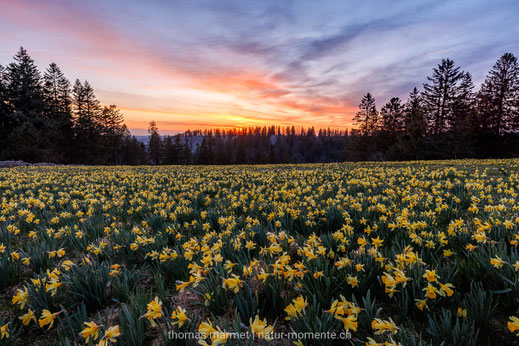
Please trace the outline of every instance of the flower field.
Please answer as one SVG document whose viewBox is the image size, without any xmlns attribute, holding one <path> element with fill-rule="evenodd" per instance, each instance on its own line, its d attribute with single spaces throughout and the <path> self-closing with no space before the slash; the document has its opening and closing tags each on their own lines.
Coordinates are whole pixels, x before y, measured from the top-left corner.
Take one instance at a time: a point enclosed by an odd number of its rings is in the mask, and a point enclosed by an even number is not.
<svg viewBox="0 0 519 346">
<path fill-rule="evenodd" d="M 98 345 L 220 345 L 357 345 L 452 345 L 519 344 L 519 160 L 465 160 L 423 162 L 250 166 L 120 167 L 26 167 L 0 170 L 0 344 Z M 172 333 L 198 333 L 198 340 L 172 337 Z M 326 337 L 331 333 L 342 333 L 342 340 Z"/>
</svg>

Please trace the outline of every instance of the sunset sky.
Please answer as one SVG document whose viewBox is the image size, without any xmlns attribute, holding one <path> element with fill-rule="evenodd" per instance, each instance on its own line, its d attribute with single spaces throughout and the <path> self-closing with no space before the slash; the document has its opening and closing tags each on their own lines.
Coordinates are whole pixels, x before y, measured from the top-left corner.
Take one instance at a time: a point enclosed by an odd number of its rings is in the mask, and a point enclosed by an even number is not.
<svg viewBox="0 0 519 346">
<path fill-rule="evenodd" d="M 20 46 L 26 48 L 42 71 L 52 62 L 56 62 L 72 82 L 77 78 L 90 81 L 103 104 L 116 104 L 123 112 L 128 126 L 134 134 L 145 134 L 149 121 L 155 120 L 163 134 L 198 128 L 267 125 L 287 125 L 344 128 L 349 127 L 362 95 L 371 91 L 379 107 L 392 96 L 406 97 L 414 86 L 421 87 L 434 66 L 447 56 L 473 74 L 477 86 L 483 80 L 487 72 L 504 52 L 519 54 L 519 1 L 502 1 L 306 1 L 226 0 L 198 1 L 48 1 L 0 0 L 0 64 L 8 64 Z"/>
</svg>

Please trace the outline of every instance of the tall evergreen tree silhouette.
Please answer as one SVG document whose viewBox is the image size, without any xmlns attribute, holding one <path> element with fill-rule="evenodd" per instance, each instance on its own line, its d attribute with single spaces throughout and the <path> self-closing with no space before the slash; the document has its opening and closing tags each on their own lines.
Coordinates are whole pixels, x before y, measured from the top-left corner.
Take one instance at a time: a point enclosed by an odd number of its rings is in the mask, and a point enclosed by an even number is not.
<svg viewBox="0 0 519 346">
<path fill-rule="evenodd" d="M 72 128 L 71 99 L 71 87 L 70 83 L 59 68 L 55 63 L 51 63 L 43 75 L 43 96 L 45 105 L 44 110 L 45 114 L 48 118 L 48 121 L 52 123 L 52 131 L 48 134 L 52 142 L 53 146 L 55 147 L 56 157 L 59 161 L 65 161 L 70 159 L 71 155 L 70 149 L 72 144 L 73 135 Z"/>
<path fill-rule="evenodd" d="M 102 163 L 104 159 L 99 153 L 102 144 L 100 142 L 100 125 L 99 121 L 100 115 L 100 106 L 99 102 L 96 98 L 93 89 L 87 80 L 83 84 L 77 79 L 74 84 L 72 91 L 72 105 L 74 120 L 74 149 L 75 153 L 74 157 L 76 162 L 83 162 Z"/>
<path fill-rule="evenodd" d="M 473 156 L 474 152 L 474 141 L 476 140 L 477 122 L 477 117 L 474 85 L 471 74 L 465 71 L 460 77 L 460 81 L 457 90 L 457 94 L 453 100 L 452 113 L 449 119 L 449 130 L 451 134 L 453 144 L 452 148 L 452 152 L 455 158 L 462 157 Z"/>
<path fill-rule="evenodd" d="M 404 108 L 399 97 L 393 97 L 381 108 L 380 113 L 382 120 L 382 130 L 392 135 L 400 132 L 404 127 Z"/>
<path fill-rule="evenodd" d="M 378 124 L 378 112 L 376 108 L 375 100 L 371 94 L 367 93 L 362 99 L 359 105 L 359 111 L 355 116 L 353 120 L 354 125 L 358 125 L 360 130 L 364 134 L 372 134 L 376 131 Z"/>
<path fill-rule="evenodd" d="M 124 123 L 124 118 L 122 113 L 117 108 L 114 104 L 108 106 L 104 106 L 100 114 L 100 121 L 104 142 L 104 146 L 107 153 L 106 162 L 112 164 L 121 164 L 121 150 L 124 143 L 124 137 L 129 135 L 129 131 Z"/>
<path fill-rule="evenodd" d="M 427 78 L 429 83 L 424 84 L 424 93 L 423 98 L 427 113 L 427 118 L 430 131 L 434 136 L 446 132 L 448 120 L 452 115 L 452 110 L 453 102 L 457 94 L 458 82 L 462 74 L 459 67 L 455 67 L 453 59 L 442 59 L 441 63 L 433 69 L 433 75 Z"/>
<path fill-rule="evenodd" d="M 7 72 L 8 98 L 15 111 L 16 122 L 33 117 L 37 114 L 41 114 L 43 110 L 43 100 L 41 76 L 34 61 L 22 46 L 14 57 L 14 61 L 8 65 Z"/>
<path fill-rule="evenodd" d="M 14 57 L 14 62 L 10 63 L 7 68 L 6 80 L 7 84 L 7 99 L 12 109 L 8 117 L 8 130 L 6 144 L 4 148 L 4 156 L 7 158 L 16 158 L 29 161 L 44 160 L 51 159 L 53 155 L 52 150 L 45 139 L 51 124 L 44 118 L 44 101 L 43 97 L 41 76 L 34 62 L 22 46 Z"/>
<path fill-rule="evenodd" d="M 162 143 L 156 123 L 153 120 L 149 125 L 148 130 L 149 138 L 148 147 L 148 151 L 151 165 L 157 165 L 161 163 L 162 149 Z"/>
<path fill-rule="evenodd" d="M 2 65 L 0 65 L 0 148 L 4 148 L 5 148 L 7 142 L 7 138 L 8 132 L 12 125 L 11 124 L 10 113 L 11 115 L 11 108 L 8 97 L 7 78 L 6 68 Z M 0 159 L 2 156 L 2 150 L 0 149 Z"/>
<path fill-rule="evenodd" d="M 425 111 L 422 96 L 416 87 L 415 87 L 409 96 L 404 106 L 404 124 L 405 130 L 402 138 L 403 142 L 404 158 L 411 159 L 419 159 L 423 157 L 424 139 L 427 130 L 427 126 L 425 116 Z"/>
<path fill-rule="evenodd" d="M 516 57 L 510 53 L 506 53 L 495 64 L 482 85 L 481 90 L 478 96 L 479 110 L 482 126 L 485 130 L 489 130 L 493 133 L 498 135 L 510 131 L 515 131 L 519 130 L 519 65 Z"/>
</svg>

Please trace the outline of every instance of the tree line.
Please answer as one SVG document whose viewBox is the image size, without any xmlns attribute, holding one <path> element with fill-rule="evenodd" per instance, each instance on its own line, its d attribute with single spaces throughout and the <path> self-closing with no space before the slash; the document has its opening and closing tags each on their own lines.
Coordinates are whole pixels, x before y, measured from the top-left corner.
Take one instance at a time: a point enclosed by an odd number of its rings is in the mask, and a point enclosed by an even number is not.
<svg viewBox="0 0 519 346">
<path fill-rule="evenodd" d="M 357 128 L 350 131 L 344 130 L 268 126 L 239 129 L 217 129 L 188 131 L 171 136 L 161 136 L 155 122 L 150 123 L 147 146 L 128 131 L 121 112 L 115 105 L 101 106 L 89 81 L 70 83 L 56 64 L 52 64 L 41 74 L 25 49 L 20 48 L 13 62 L 4 67 L 0 64 L 0 159 L 18 159 L 30 162 L 46 162 L 88 164 L 230 164 L 333 162 L 347 160 L 389 160 L 510 157 L 519 156 L 519 66 L 516 57 L 510 53 L 504 54 L 491 69 L 480 88 L 476 90 L 470 73 L 463 71 L 451 59 L 443 59 L 428 78 L 421 91 L 414 87 L 406 101 L 393 97 L 378 110 L 373 94 L 367 93 L 362 99 L 353 123 Z"/>
<path fill-rule="evenodd" d="M 43 73 L 38 70 L 33 60 L 22 46 L 13 58 L 15 60 L 5 67 L 0 64 L 0 159 L 5 160 L 15 159 L 30 162 L 44 162 L 90 164 L 140 164 L 145 156 L 145 147 L 127 130 L 122 114 L 115 105 L 101 106 L 89 82 L 76 79 L 74 83 L 70 83 L 56 64 L 52 62 Z"/>
<path fill-rule="evenodd" d="M 277 126 L 252 127 L 239 129 L 216 129 L 189 131 L 172 136 L 160 136 L 155 122 L 151 122 L 149 129 L 148 157 L 151 164 L 251 164 L 284 163 L 333 162 L 343 161 L 344 148 L 348 135 L 346 131 L 322 129 L 317 132 L 313 127 L 307 129 L 301 128 L 296 130 L 294 126 L 284 128 Z"/>
<path fill-rule="evenodd" d="M 412 159 L 434 159 L 474 157 L 479 158 L 511 157 L 519 155 L 519 67 L 517 59 L 512 53 L 506 53 L 496 62 L 477 92 L 471 74 L 462 70 L 450 59 L 443 59 L 428 78 L 421 93 L 415 87 L 405 102 L 396 97 L 392 98 L 378 110 L 373 96 L 368 92 L 362 99 L 353 123 L 359 128 L 351 132 L 345 155 L 351 160 L 366 160 L 389 159 L 393 160 Z"/>
</svg>

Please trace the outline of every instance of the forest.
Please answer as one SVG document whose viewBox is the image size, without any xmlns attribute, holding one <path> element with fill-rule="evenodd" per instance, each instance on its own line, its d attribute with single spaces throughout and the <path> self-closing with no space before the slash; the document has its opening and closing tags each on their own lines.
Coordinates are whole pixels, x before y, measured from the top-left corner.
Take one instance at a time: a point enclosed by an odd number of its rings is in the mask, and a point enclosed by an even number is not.
<svg viewBox="0 0 519 346">
<path fill-rule="evenodd" d="M 450 59 L 443 59 L 432 71 L 421 88 L 412 89 L 405 101 L 395 96 L 378 109 L 374 96 L 368 92 L 361 99 L 358 111 L 353 120 L 354 128 L 347 129 L 346 124 L 339 124 L 333 129 L 302 128 L 293 126 L 270 126 L 235 129 L 212 129 L 188 131 L 167 136 L 161 135 L 156 123 L 151 121 L 148 131 L 149 136 L 146 144 L 130 133 L 124 122 L 124 114 L 114 105 L 102 105 L 89 82 L 77 79 L 72 84 L 55 63 L 51 63 L 42 73 L 24 48 L 20 48 L 9 64 L 0 66 L 0 160 L 22 160 L 28 162 L 42 162 L 97 165 L 192 164 L 318 163 L 322 162 L 412 160 L 461 158 L 506 158 L 519 156 L 519 65 L 516 57 L 509 52 L 501 56 L 489 72 L 481 85 L 477 90 L 469 72 L 463 70 Z"/>
</svg>

